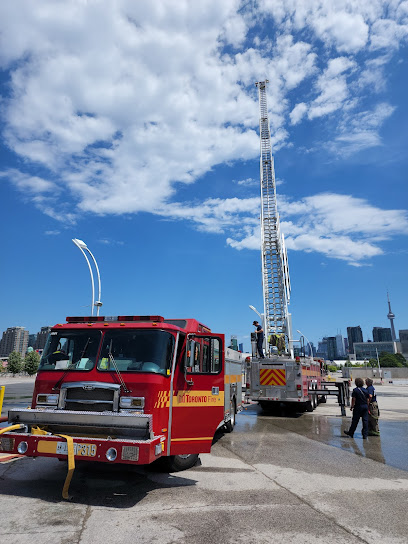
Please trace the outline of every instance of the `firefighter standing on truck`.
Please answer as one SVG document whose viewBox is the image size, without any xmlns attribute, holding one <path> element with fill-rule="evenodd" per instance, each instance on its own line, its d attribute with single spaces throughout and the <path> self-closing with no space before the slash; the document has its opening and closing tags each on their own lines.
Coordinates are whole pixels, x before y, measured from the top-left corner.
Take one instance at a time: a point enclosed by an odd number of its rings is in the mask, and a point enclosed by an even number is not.
<svg viewBox="0 0 408 544">
<path fill-rule="evenodd" d="M 262 328 L 257 321 L 253 321 L 253 325 L 256 327 L 257 343 L 257 349 L 259 356 L 259 358 L 264 358 L 263 348 L 264 332 Z"/>
</svg>

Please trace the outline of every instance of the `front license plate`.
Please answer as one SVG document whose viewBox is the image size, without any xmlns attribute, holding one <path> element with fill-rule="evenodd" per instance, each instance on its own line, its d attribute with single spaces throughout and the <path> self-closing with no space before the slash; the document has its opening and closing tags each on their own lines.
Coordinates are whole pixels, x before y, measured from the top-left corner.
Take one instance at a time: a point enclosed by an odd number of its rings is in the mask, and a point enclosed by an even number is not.
<svg viewBox="0 0 408 544">
<path fill-rule="evenodd" d="M 95 444 L 74 443 L 74 455 L 79 456 L 83 456 L 96 457 L 97 447 Z M 68 455 L 68 447 L 66 442 L 57 442 L 57 447 L 56 452 L 57 454 Z"/>
</svg>

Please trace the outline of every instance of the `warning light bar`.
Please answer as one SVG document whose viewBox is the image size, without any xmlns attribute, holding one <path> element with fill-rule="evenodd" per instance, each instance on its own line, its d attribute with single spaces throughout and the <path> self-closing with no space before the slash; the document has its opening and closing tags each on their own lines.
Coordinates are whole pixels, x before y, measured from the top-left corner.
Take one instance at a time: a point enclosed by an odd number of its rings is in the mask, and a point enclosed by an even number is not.
<svg viewBox="0 0 408 544">
<path fill-rule="evenodd" d="M 108 322 L 130 322 L 128 321 L 137 322 L 164 322 L 164 317 L 155 315 L 157 316 L 87 316 L 67 317 L 66 319 L 67 323 L 85 323 Z"/>
</svg>

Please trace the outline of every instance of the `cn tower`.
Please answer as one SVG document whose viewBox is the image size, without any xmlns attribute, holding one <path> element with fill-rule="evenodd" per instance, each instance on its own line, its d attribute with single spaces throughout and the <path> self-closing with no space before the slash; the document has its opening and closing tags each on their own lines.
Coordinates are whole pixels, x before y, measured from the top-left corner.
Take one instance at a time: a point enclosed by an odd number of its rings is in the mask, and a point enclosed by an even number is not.
<svg viewBox="0 0 408 544">
<path fill-rule="evenodd" d="M 387 315 L 387 317 L 390 321 L 391 329 L 392 342 L 396 342 L 396 337 L 394 325 L 395 313 L 394 315 L 391 309 L 391 306 L 390 301 L 389 294 L 387 291 L 387 295 L 389 311 Z"/>
</svg>

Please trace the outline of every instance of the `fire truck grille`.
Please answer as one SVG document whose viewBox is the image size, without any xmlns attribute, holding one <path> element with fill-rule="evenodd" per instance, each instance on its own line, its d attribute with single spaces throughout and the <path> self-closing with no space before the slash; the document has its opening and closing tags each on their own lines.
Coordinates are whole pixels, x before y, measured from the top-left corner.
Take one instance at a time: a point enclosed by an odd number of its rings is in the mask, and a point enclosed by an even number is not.
<svg viewBox="0 0 408 544">
<path fill-rule="evenodd" d="M 112 389 L 102 388 L 96 388 L 92 390 L 87 390 L 81 387 L 73 387 L 68 389 L 67 387 L 64 410 L 87 411 L 99 412 L 108 411 L 113 411 L 114 407 L 114 392 Z"/>
</svg>

